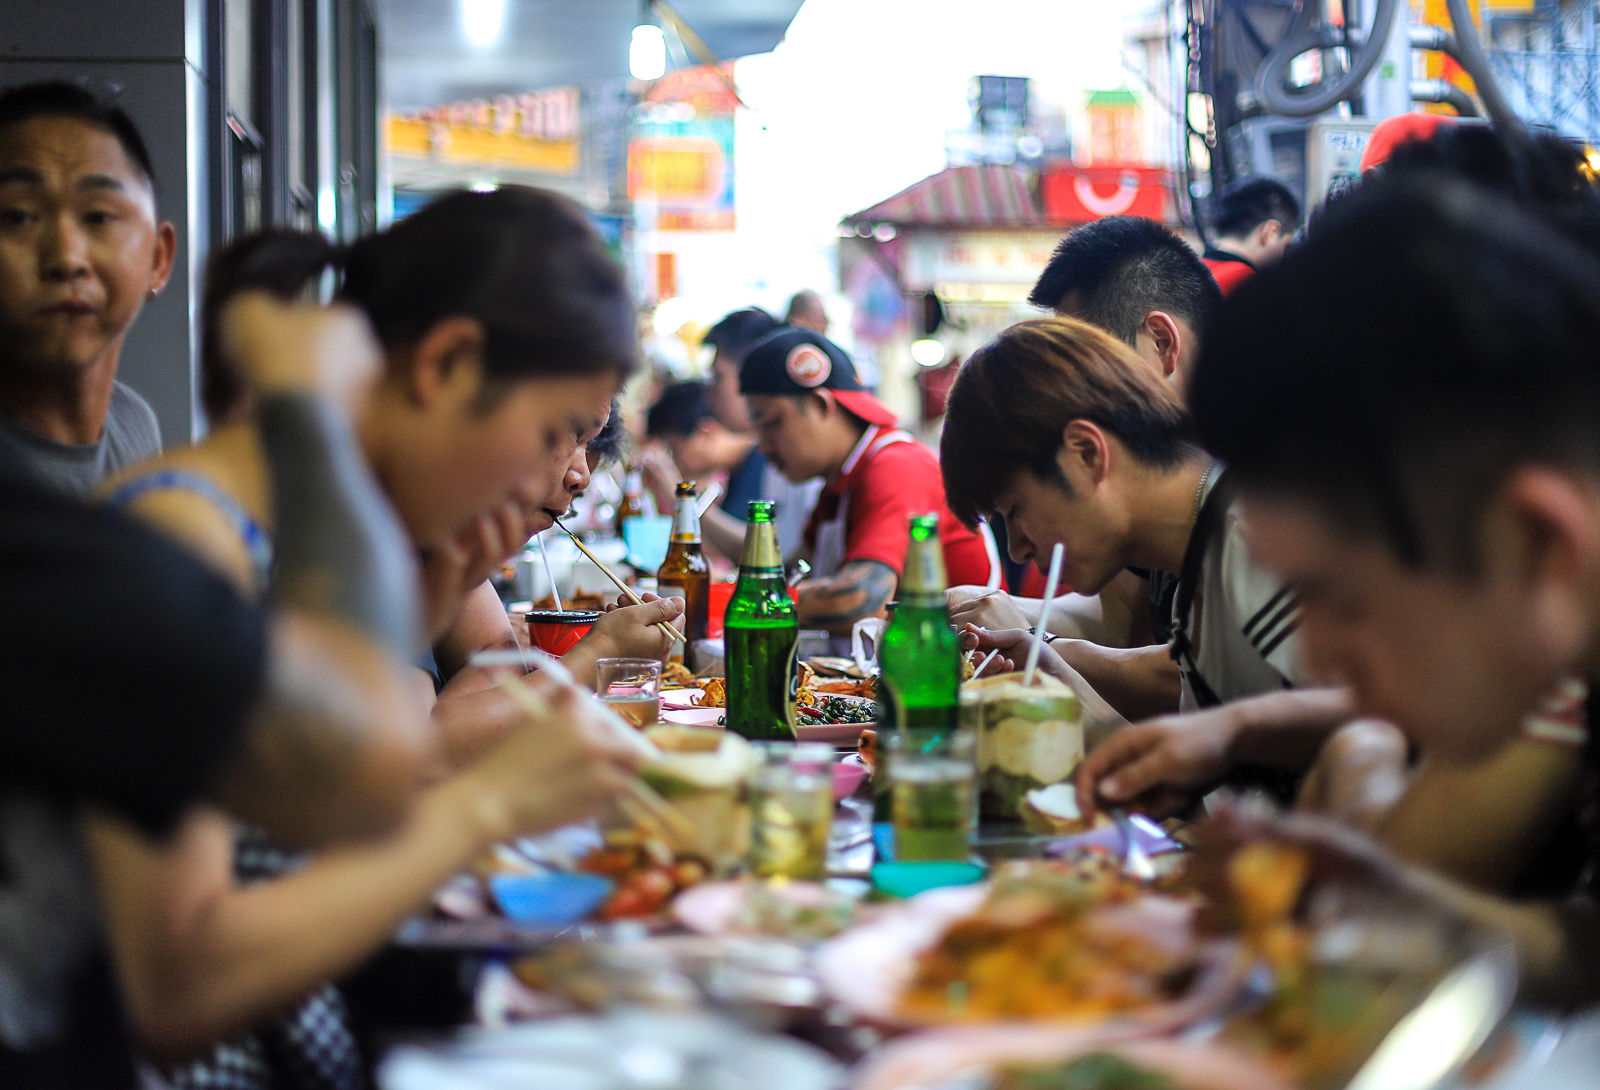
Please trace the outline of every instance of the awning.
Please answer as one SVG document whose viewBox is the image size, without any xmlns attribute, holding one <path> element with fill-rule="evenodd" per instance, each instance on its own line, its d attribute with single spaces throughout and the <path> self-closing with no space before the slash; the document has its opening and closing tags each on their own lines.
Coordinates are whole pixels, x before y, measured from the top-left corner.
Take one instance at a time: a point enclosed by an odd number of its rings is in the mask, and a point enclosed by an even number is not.
<svg viewBox="0 0 1600 1090">
<path fill-rule="evenodd" d="M 1059 223 L 1044 216 L 1035 200 L 1030 172 L 1022 168 L 1003 165 L 973 165 L 947 168 L 866 209 L 845 218 L 845 225 L 888 223 L 898 226 L 957 228 L 1049 226 Z"/>
<path fill-rule="evenodd" d="M 1170 170 L 1140 166 L 1080 166 L 1058 162 L 1036 172 L 1008 165 L 978 165 L 947 168 L 870 207 L 843 219 L 846 225 L 859 228 L 887 222 L 898 228 L 914 227 L 944 229 L 1070 227 L 1108 215 L 1131 213 L 1173 223 Z"/>
</svg>

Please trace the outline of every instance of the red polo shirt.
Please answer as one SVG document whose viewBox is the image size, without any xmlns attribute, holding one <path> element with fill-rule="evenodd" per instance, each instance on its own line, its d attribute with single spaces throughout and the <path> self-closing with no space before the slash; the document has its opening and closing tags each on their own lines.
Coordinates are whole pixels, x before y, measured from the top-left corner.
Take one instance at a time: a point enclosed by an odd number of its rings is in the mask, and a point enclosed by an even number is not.
<svg viewBox="0 0 1600 1090">
<path fill-rule="evenodd" d="M 982 540 L 958 521 L 947 506 L 937 459 L 924 445 L 914 441 L 891 443 L 866 450 L 854 466 L 829 481 L 819 497 L 806 530 L 805 540 L 808 551 L 814 547 L 819 526 L 836 518 L 841 496 L 847 496 L 844 557 L 840 564 L 865 558 L 887 564 L 898 576 L 902 575 L 909 539 L 909 520 L 912 515 L 936 512 L 940 515 L 939 534 L 949 586 L 986 583 L 990 564 Z"/>
</svg>

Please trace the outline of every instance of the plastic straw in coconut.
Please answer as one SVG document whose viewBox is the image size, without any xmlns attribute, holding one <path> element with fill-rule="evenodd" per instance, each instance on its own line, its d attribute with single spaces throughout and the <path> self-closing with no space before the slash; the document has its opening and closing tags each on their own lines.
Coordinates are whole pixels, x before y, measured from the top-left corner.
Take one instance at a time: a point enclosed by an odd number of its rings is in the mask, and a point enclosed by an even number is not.
<svg viewBox="0 0 1600 1090">
<path fill-rule="evenodd" d="M 542 533 L 536 536 L 544 567 L 551 590 L 551 594 L 557 611 L 565 611 L 553 574 L 553 570 L 548 555 L 544 537 Z"/>
<path fill-rule="evenodd" d="M 1055 595 L 1058 584 L 1063 555 L 1063 545 L 1059 542 L 1054 545 L 1040 612 L 1030 645 L 1023 680 L 1023 686 L 1032 686 L 1041 649 L 1045 641 L 1046 629 L 1050 605 Z"/>
<path fill-rule="evenodd" d="M 985 519 L 980 518 L 978 535 L 984 547 L 989 570 L 989 577 L 986 583 L 986 592 L 991 594 L 999 589 L 1003 571 L 998 552 L 998 547 L 992 530 Z"/>
</svg>

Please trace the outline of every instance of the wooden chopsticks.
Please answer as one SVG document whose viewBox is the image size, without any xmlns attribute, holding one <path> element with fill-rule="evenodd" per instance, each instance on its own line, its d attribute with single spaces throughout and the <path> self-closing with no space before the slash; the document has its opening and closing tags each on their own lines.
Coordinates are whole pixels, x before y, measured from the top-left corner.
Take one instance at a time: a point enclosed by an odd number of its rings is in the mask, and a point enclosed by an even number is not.
<svg viewBox="0 0 1600 1090">
<path fill-rule="evenodd" d="M 561 523 L 560 519 L 556 519 L 555 523 L 587 558 L 635 605 L 645 604 L 641 598 L 611 569 L 588 549 L 581 540 Z M 683 643 L 687 649 L 688 642 L 683 634 L 668 621 L 661 621 L 656 623 L 676 640 Z"/>
<path fill-rule="evenodd" d="M 636 778 L 629 783 L 629 794 L 619 799 L 617 803 L 629 820 L 657 836 L 669 846 L 682 850 L 692 851 L 698 848 L 698 832 L 692 823 L 644 780 Z M 551 713 L 548 704 L 536 693 L 526 688 L 517 677 L 506 675 L 497 683 L 521 709 L 531 715 L 542 717 Z M 634 730 L 619 720 L 619 729 Z"/>
</svg>

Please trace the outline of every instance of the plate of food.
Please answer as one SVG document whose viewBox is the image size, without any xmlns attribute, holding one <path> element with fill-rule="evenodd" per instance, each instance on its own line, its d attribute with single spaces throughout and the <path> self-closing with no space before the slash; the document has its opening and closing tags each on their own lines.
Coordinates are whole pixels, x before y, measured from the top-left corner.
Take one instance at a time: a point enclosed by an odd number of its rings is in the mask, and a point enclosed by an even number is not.
<svg viewBox="0 0 1600 1090">
<path fill-rule="evenodd" d="M 703 935 L 760 935 L 804 943 L 816 942 L 833 937 L 855 923 L 860 911 L 858 899 L 817 882 L 771 882 L 755 879 L 704 883 L 684 892 L 672 902 L 672 915 L 683 927 Z"/>
<path fill-rule="evenodd" d="M 1202 942 L 1194 930 L 1195 905 L 1187 900 L 1151 893 L 1116 872 L 1038 861 L 1002 865 L 988 883 L 931 891 L 909 899 L 820 947 L 816 967 L 826 989 L 842 1005 L 869 1022 L 896 1028 L 962 1023 L 1035 1022 L 1104 1022 L 1150 1030 L 1173 1029 L 1220 1009 L 1240 985 L 1231 942 Z"/>
<path fill-rule="evenodd" d="M 1254 1090 L 1289 1090 L 1292 1084 L 1257 1060 L 1222 1046 L 1163 1039 L 1129 1039 L 1127 1035 L 1097 1027 L 1072 1028 L 1009 1025 L 1000 1027 L 957 1027 L 929 1031 L 897 1039 L 868 1057 L 851 1080 L 855 1090 L 1060 1090 Z"/>
</svg>

